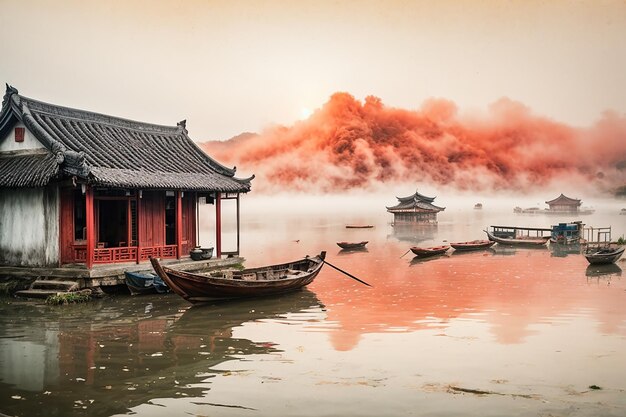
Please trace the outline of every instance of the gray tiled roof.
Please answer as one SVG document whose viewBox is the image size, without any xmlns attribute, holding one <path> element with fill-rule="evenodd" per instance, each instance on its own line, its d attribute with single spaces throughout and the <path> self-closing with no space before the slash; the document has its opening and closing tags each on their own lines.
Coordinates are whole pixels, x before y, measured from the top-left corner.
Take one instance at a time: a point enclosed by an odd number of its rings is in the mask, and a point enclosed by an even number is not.
<svg viewBox="0 0 626 417">
<path fill-rule="evenodd" d="M 63 174 L 83 178 L 93 185 L 126 188 L 146 188 L 233 192 L 249 192 L 251 178 L 241 179 L 234 177 L 235 169 L 227 168 L 205 154 L 187 135 L 184 121 L 175 126 L 163 126 L 139 122 L 45 103 L 22 96 L 12 87 L 7 86 L 0 119 L 0 136 L 18 120 L 22 120 L 25 125 L 60 163 Z"/>
<path fill-rule="evenodd" d="M 46 185 L 51 179 L 59 174 L 59 166 L 51 153 L 24 154 L 0 155 L 0 187 L 40 187 Z"/>
<path fill-rule="evenodd" d="M 398 201 L 397 205 L 390 207 L 386 207 L 389 212 L 393 212 L 398 211 L 398 212 L 407 211 L 432 211 L 437 212 L 445 210 L 445 208 L 437 206 L 433 204 L 435 197 L 428 197 L 421 194 L 416 191 L 416 193 L 410 196 L 406 197 L 396 197 Z"/>
</svg>

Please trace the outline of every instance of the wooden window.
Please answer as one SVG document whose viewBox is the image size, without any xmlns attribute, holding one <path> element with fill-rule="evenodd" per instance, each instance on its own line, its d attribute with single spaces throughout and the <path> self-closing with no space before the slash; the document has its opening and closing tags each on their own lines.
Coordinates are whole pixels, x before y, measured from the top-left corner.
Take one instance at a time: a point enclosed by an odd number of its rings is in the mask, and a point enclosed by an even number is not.
<svg viewBox="0 0 626 417">
<path fill-rule="evenodd" d="M 23 142 L 24 140 L 25 132 L 25 128 L 21 127 L 16 127 L 15 130 L 15 142 Z"/>
</svg>

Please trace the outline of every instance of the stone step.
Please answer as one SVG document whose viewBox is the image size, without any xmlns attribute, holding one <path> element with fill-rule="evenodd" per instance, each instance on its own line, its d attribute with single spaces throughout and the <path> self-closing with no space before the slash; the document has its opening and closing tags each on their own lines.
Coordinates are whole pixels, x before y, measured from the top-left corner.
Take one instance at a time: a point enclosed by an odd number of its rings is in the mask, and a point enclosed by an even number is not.
<svg viewBox="0 0 626 417">
<path fill-rule="evenodd" d="M 15 292 L 16 296 L 28 298 L 46 298 L 51 295 L 55 295 L 66 291 L 62 291 L 47 289 L 30 289 L 28 290 L 22 290 Z"/>
<path fill-rule="evenodd" d="M 31 285 L 30 289 L 51 290 L 55 290 L 55 292 L 66 292 L 73 291 L 78 289 L 78 283 L 75 281 L 46 280 L 35 280 Z"/>
</svg>

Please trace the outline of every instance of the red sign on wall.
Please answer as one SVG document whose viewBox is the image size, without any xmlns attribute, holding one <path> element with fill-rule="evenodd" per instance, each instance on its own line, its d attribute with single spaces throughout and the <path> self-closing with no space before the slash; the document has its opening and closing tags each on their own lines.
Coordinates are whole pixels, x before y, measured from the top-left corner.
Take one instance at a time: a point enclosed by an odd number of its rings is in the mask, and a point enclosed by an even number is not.
<svg viewBox="0 0 626 417">
<path fill-rule="evenodd" d="M 15 142 L 23 142 L 24 140 L 25 132 L 25 128 L 21 127 L 16 127 L 15 130 Z"/>
</svg>

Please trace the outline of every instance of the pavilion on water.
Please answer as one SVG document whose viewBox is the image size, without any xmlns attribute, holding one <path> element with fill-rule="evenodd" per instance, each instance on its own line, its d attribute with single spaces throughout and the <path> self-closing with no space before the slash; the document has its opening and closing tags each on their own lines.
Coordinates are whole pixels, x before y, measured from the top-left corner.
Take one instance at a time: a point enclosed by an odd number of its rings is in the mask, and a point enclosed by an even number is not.
<svg viewBox="0 0 626 417">
<path fill-rule="evenodd" d="M 394 224 L 422 224 L 437 225 L 437 213 L 444 210 L 444 207 L 439 207 L 433 204 L 435 197 L 428 197 L 423 195 L 416 191 L 414 194 L 406 197 L 396 197 L 399 203 L 392 207 L 386 207 L 388 212 L 393 213 L 394 217 Z"/>
</svg>

